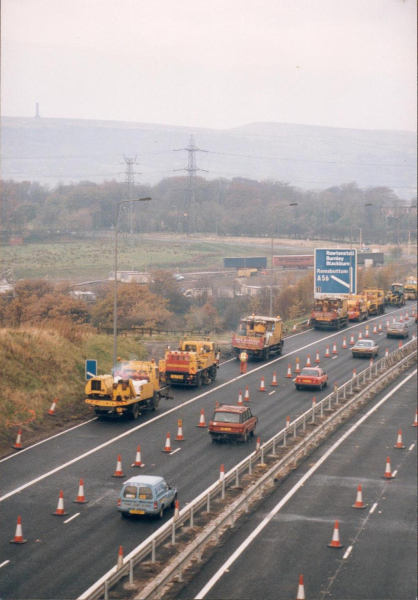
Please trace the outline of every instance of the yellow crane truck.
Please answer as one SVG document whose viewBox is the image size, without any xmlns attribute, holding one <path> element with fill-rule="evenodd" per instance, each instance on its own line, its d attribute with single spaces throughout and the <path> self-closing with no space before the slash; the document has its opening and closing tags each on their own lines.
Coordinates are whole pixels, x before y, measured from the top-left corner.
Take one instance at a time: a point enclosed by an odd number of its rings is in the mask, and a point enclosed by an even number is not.
<svg viewBox="0 0 418 600">
<path fill-rule="evenodd" d="M 284 341 L 282 320 L 278 315 L 278 318 L 252 315 L 247 317 L 242 318 L 237 332 L 233 334 L 232 343 L 232 347 L 235 351 L 237 358 L 244 349 L 250 357 L 267 360 L 271 354 L 281 354 L 283 349 Z"/>
<path fill-rule="evenodd" d="M 418 285 L 417 278 L 412 276 L 408 277 L 407 276 L 404 287 L 405 300 L 416 300 L 418 297 Z"/>
<path fill-rule="evenodd" d="M 178 385 L 183 385 L 196 386 L 200 388 L 203 384 L 208 384 L 216 378 L 217 372 L 219 365 L 219 354 L 216 348 L 215 343 L 208 340 L 189 340 L 185 339 L 180 341 L 178 350 L 174 351 L 168 347 L 165 352 L 165 359 L 159 362 L 163 380 L 167 383 Z"/>
<path fill-rule="evenodd" d="M 350 294 L 347 301 L 348 315 L 348 319 L 351 321 L 358 321 L 360 322 L 368 318 L 368 305 L 367 296 L 362 294 Z"/>
<path fill-rule="evenodd" d="M 311 312 L 311 324 L 316 329 L 333 329 L 337 330 L 348 325 L 348 303 L 347 298 L 330 296 L 328 297 L 318 298 L 315 300 L 315 304 Z"/>
<path fill-rule="evenodd" d="M 114 375 L 107 374 L 91 378 L 86 384 L 85 391 L 87 397 L 85 401 L 98 416 L 120 416 L 125 415 L 135 420 L 141 415 L 141 411 L 145 409 L 154 411 L 158 408 L 161 397 L 169 398 L 170 386 L 163 382 L 159 367 L 154 360 L 148 361 L 134 361 L 119 362 L 115 367 Z"/>
<path fill-rule="evenodd" d="M 369 315 L 377 315 L 385 313 L 385 297 L 384 290 L 379 288 L 365 288 L 363 292 L 367 297 L 368 311 Z"/>
</svg>

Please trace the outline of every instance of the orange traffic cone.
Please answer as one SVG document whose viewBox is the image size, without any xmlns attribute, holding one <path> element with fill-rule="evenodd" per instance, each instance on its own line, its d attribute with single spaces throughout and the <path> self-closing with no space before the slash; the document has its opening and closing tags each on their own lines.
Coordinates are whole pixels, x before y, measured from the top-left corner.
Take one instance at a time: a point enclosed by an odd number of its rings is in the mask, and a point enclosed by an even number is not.
<svg viewBox="0 0 418 600">
<path fill-rule="evenodd" d="M 401 315 L 399 321 L 400 319 L 401 324 L 402 323 L 404 322 L 403 317 L 403 315 Z"/>
<path fill-rule="evenodd" d="M 21 438 L 22 432 L 20 428 L 18 431 L 18 432 L 15 444 L 11 446 L 13 447 L 12 448 L 19 450 L 23 448 L 22 444 L 21 443 Z"/>
<path fill-rule="evenodd" d="M 344 547 L 340 542 L 339 535 L 339 523 L 336 519 L 334 528 L 333 537 L 331 543 L 327 545 L 328 547 L 333 548 L 340 549 Z"/>
<path fill-rule="evenodd" d="M 412 426 L 414 427 L 418 427 L 418 409 L 415 414 L 414 424 L 413 422 Z"/>
<path fill-rule="evenodd" d="M 402 346 L 402 342 L 403 341 L 399 340 L 398 348 L 401 348 Z"/>
<path fill-rule="evenodd" d="M 404 449 L 406 447 L 403 445 L 402 436 L 402 431 L 400 428 L 398 432 L 397 442 L 394 448 L 400 449 Z"/>
<path fill-rule="evenodd" d="M 300 575 L 299 579 L 299 583 L 298 588 L 296 600 L 305 600 L 305 596 L 304 581 L 303 575 Z"/>
<path fill-rule="evenodd" d="M 373 366 L 374 363 L 373 358 L 372 356 L 370 359 L 370 367 Z"/>
<path fill-rule="evenodd" d="M 220 469 L 220 475 L 219 480 L 220 482 L 224 481 L 225 475 L 225 471 L 224 464 L 221 464 Z"/>
<path fill-rule="evenodd" d="M 296 358 L 296 364 L 294 372 L 297 374 L 299 374 L 301 371 L 300 367 L 300 363 L 299 358 Z"/>
<path fill-rule="evenodd" d="M 316 353 L 316 357 L 314 361 L 314 362 L 318 364 L 320 363 L 320 359 L 319 350 L 317 350 Z"/>
<path fill-rule="evenodd" d="M 386 463 L 386 467 L 384 475 L 383 474 L 382 478 L 387 479 L 394 479 L 394 477 L 392 474 L 391 469 L 390 458 L 388 455 Z"/>
<path fill-rule="evenodd" d="M 142 468 L 146 466 L 144 465 L 146 464 L 142 463 L 141 456 L 141 449 L 139 445 L 138 444 L 137 449 L 135 461 L 131 466 L 133 467 L 137 467 Z"/>
<path fill-rule="evenodd" d="M 338 351 L 337 353 L 337 346 L 335 342 L 333 345 L 333 349 L 332 353 L 335 355 L 337 355 Z"/>
<path fill-rule="evenodd" d="M 325 358 L 329 358 L 330 356 L 329 345 L 326 346 L 326 351 L 324 356 Z"/>
<path fill-rule="evenodd" d="M 184 441 L 183 431 L 182 426 L 182 421 L 180 418 L 178 421 L 178 431 L 177 435 L 175 439 L 177 441 Z"/>
<path fill-rule="evenodd" d="M 308 367 L 311 367 L 311 361 L 310 354 L 308 354 L 307 357 L 306 365 L 304 366 Z"/>
<path fill-rule="evenodd" d="M 405 317 L 405 321 L 408 321 L 409 320 L 409 316 L 408 312 L 406 312 Z"/>
<path fill-rule="evenodd" d="M 369 328 L 367 325 L 366 328 L 365 338 L 369 338 L 370 337 L 369 332 Z"/>
<path fill-rule="evenodd" d="M 346 337 L 343 337 L 343 340 L 342 349 L 346 349 L 348 348 L 346 340 Z"/>
<path fill-rule="evenodd" d="M 170 434 L 171 433 L 167 432 L 165 446 L 162 452 L 169 453 L 173 452 L 172 451 L 171 444 Z"/>
<path fill-rule="evenodd" d="M 293 376 L 291 370 L 291 365 L 289 362 L 286 376 L 286 378 L 293 378 Z"/>
<path fill-rule="evenodd" d="M 258 391 L 264 392 L 266 391 L 264 378 L 262 375 L 261 380 L 260 386 Z"/>
<path fill-rule="evenodd" d="M 22 525 L 20 516 L 18 516 L 17 519 L 17 524 L 14 539 L 9 541 L 11 542 L 9 543 L 22 544 L 27 543 L 27 541 L 23 537 Z"/>
<path fill-rule="evenodd" d="M 386 321 L 386 329 L 388 329 L 390 324 L 390 322 L 388 318 Z"/>
<path fill-rule="evenodd" d="M 179 518 L 179 501 L 177 500 L 175 500 L 175 508 L 174 512 L 173 519 L 176 520 Z"/>
<path fill-rule="evenodd" d="M 261 445 L 260 441 L 260 437 L 257 437 L 256 444 L 256 451 L 257 453 L 260 449 Z"/>
<path fill-rule="evenodd" d="M 89 502 L 85 499 L 84 492 L 84 488 L 83 479 L 80 479 L 79 484 L 78 495 L 76 499 L 77 500 L 72 501 L 75 503 L 85 503 Z"/>
<path fill-rule="evenodd" d="M 349 344 L 352 345 L 356 344 L 355 343 L 354 336 L 354 334 L 351 334 L 350 340 Z"/>
<path fill-rule="evenodd" d="M 352 378 L 355 378 L 357 375 L 357 369 L 355 368 L 354 367 L 353 372 Z"/>
<path fill-rule="evenodd" d="M 119 548 L 117 561 L 116 570 L 118 570 L 122 568 L 123 566 L 123 546 L 120 546 Z"/>
<path fill-rule="evenodd" d="M 58 401 L 57 398 L 55 398 L 50 408 L 47 412 L 50 416 L 55 416 L 55 411 L 56 405 Z"/>
<path fill-rule="evenodd" d="M 290 425 L 290 416 L 287 416 L 286 419 L 286 427 L 287 429 Z"/>
<path fill-rule="evenodd" d="M 246 385 L 246 389 L 244 397 L 244 402 L 250 402 L 250 398 L 248 385 L 247 387 Z"/>
<path fill-rule="evenodd" d="M 358 488 L 357 495 L 355 504 L 351 506 L 354 508 L 359 509 L 365 509 L 367 506 L 367 504 L 363 504 L 362 495 L 362 487 L 360 483 L 358 486 Z"/>
<path fill-rule="evenodd" d="M 200 418 L 198 425 L 196 426 L 200 428 L 205 428 L 207 427 L 205 422 L 205 418 L 204 409 L 202 407 L 201 411 Z"/>
<path fill-rule="evenodd" d="M 57 506 L 57 510 L 53 513 L 51 513 L 55 516 L 64 516 L 68 514 L 64 509 L 64 497 L 63 492 L 61 489 L 59 496 L 58 504 Z"/>
<path fill-rule="evenodd" d="M 239 391 L 238 402 L 238 406 L 242 406 L 243 404 L 242 391 Z"/>
<path fill-rule="evenodd" d="M 383 323 L 379 322 L 378 327 L 378 332 L 382 332 L 382 324 Z"/>
<path fill-rule="evenodd" d="M 377 334 L 377 328 L 376 324 L 374 324 L 373 331 L 372 333 L 375 334 Z"/>
<path fill-rule="evenodd" d="M 358 340 L 362 339 L 363 335 L 362 337 L 362 333 L 363 332 L 359 331 L 358 336 Z"/>
<path fill-rule="evenodd" d="M 386 359 L 389 355 L 389 350 L 387 347 L 385 350 L 385 357 Z"/>
<path fill-rule="evenodd" d="M 115 473 L 111 476 L 114 477 L 125 477 L 122 470 L 121 455 L 119 454 L 117 458 L 117 463 Z"/>
<path fill-rule="evenodd" d="M 276 371 L 274 371 L 273 376 L 272 383 L 269 385 L 273 386 L 277 386 L 278 385 L 277 380 Z"/>
<path fill-rule="evenodd" d="M 217 401 L 215 401 L 215 411 L 218 407 L 219 409 L 219 402 Z"/>
</svg>

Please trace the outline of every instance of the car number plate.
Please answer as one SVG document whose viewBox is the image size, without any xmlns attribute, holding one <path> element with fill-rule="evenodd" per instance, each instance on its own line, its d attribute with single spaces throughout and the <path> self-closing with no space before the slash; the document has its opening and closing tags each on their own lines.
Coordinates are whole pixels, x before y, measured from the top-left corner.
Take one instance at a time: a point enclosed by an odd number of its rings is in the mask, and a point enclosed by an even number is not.
<svg viewBox="0 0 418 600">
<path fill-rule="evenodd" d="M 129 510 L 130 514 L 145 514 L 145 511 L 143 510 Z"/>
<path fill-rule="evenodd" d="M 312 380 L 304 379 L 303 378 L 302 383 L 310 383 L 311 381 Z"/>
<path fill-rule="evenodd" d="M 183 375 L 171 375 L 171 378 L 174 379 L 181 379 L 181 380 L 183 379 Z"/>
<path fill-rule="evenodd" d="M 229 431 L 233 430 L 231 428 L 221 427 L 221 429 L 220 427 L 221 431 Z"/>
</svg>

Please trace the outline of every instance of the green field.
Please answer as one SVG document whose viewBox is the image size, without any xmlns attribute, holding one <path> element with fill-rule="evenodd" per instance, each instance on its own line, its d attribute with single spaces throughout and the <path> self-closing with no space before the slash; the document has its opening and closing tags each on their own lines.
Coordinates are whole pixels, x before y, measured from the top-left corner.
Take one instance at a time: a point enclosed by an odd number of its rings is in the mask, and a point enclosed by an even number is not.
<svg viewBox="0 0 418 600">
<path fill-rule="evenodd" d="M 2 266 L 13 269 L 15 279 L 48 277 L 50 280 L 68 278 L 90 278 L 105 279 L 113 269 L 114 259 L 114 241 L 112 236 L 107 238 L 98 238 L 87 241 L 83 239 L 58 243 L 49 243 L 2 247 Z M 223 267 L 223 258 L 227 256 L 266 256 L 268 253 L 265 247 L 261 248 L 246 245 L 186 240 L 169 242 L 146 237 L 136 241 L 127 239 L 121 234 L 118 240 L 118 270 L 148 270 L 157 268 L 189 270 Z"/>
</svg>

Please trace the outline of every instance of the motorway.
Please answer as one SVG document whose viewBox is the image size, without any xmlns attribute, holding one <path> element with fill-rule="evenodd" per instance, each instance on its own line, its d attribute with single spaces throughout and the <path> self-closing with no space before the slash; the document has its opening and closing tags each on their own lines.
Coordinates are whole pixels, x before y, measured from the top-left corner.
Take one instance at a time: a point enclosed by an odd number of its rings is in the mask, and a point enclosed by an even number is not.
<svg viewBox="0 0 418 600">
<path fill-rule="evenodd" d="M 255 439 L 246 444 L 212 444 L 206 429 L 197 428 L 201 408 L 205 408 L 206 420 L 210 418 L 215 403 L 236 403 L 239 391 L 249 386 L 252 410 L 259 418 L 257 433 L 263 442 L 284 427 L 287 414 L 292 419 L 306 410 L 315 394 L 320 399 L 329 393 L 326 389 L 321 392 L 296 391 L 293 381 L 285 378 L 288 362 L 294 369 L 296 356 L 304 366 L 308 352 L 314 360 L 317 349 L 320 353 L 322 366 L 329 373 L 331 387 L 334 382 L 341 384 L 350 379 L 354 366 L 359 371 L 368 366 L 368 360 L 352 359 L 350 349 L 342 350 L 343 336 L 349 341 L 351 333 L 365 332 L 364 321 L 337 332 L 309 331 L 286 338 L 283 356 L 274 358 L 267 363 L 250 363 L 248 374 L 240 376 L 237 360 L 225 361 L 219 370 L 217 380 L 210 386 L 201 390 L 178 388 L 174 390 L 175 400 L 161 401 L 159 414 L 146 413 L 137 421 L 103 421 L 95 419 L 0 460 L 2 488 L 0 500 L 2 525 L 0 572 L 0 597 L 4 599 L 46 599 L 77 598 L 116 563 L 118 547 L 123 544 L 125 556 L 160 526 L 162 521 L 146 518 L 122 520 L 116 510 L 117 499 L 123 479 L 112 478 L 116 465 L 117 455 L 121 453 L 123 472 L 127 477 L 138 474 L 138 470 L 129 466 L 134 462 L 136 446 L 141 444 L 142 460 L 146 465 L 140 474 L 160 474 L 179 489 L 180 506 L 189 502 L 217 479 L 221 462 L 229 470 L 255 449 Z M 411 312 L 415 304 L 410 303 L 402 309 L 388 310 L 384 316 L 367 321 L 371 332 L 375 322 L 385 324 L 387 318 Z M 22 516 L 23 534 L 28 543 L 23 545 L 8 544 L 15 534 L 17 515 Z M 81 476 L 84 480 L 87 505 L 73 504 Z M 398 340 L 387 340 L 384 334 L 374 335 L 380 344 L 382 357 L 385 347 L 394 350 L 398 345 Z M 64 490 L 66 517 L 51 516 L 57 507 L 59 491 Z M 162 454 L 167 430 L 171 433 L 173 454 Z M 184 442 L 174 442 L 179 417 L 183 420 Z M 339 354 L 324 359 L 325 348 L 336 342 Z M 258 392 L 261 375 L 266 379 L 267 393 Z M 269 387 L 275 369 L 280 385 L 276 388 Z M 410 317 L 410 332 L 416 332 L 416 326 Z"/>
<path fill-rule="evenodd" d="M 216 553 L 176 598 L 181 599 L 225 599 L 284 600 L 296 597 L 299 575 L 303 573 L 306 598 L 325 599 L 383 599 L 410 600 L 416 597 L 416 544 L 417 534 L 416 511 L 416 478 L 417 456 L 416 429 L 411 427 L 416 406 L 417 370 L 414 366 L 379 394 L 314 452 L 305 463 L 290 475 L 287 479 L 240 528 L 235 529 Z M 340 541 L 345 548 L 335 549 L 326 547 L 331 542 L 335 520 L 339 520 Z M 382 479 L 388 454 L 396 478 L 391 480 Z M 365 509 L 353 509 L 359 483 L 362 487 L 362 499 Z M 400 427 L 405 449 L 393 449 Z"/>
</svg>

